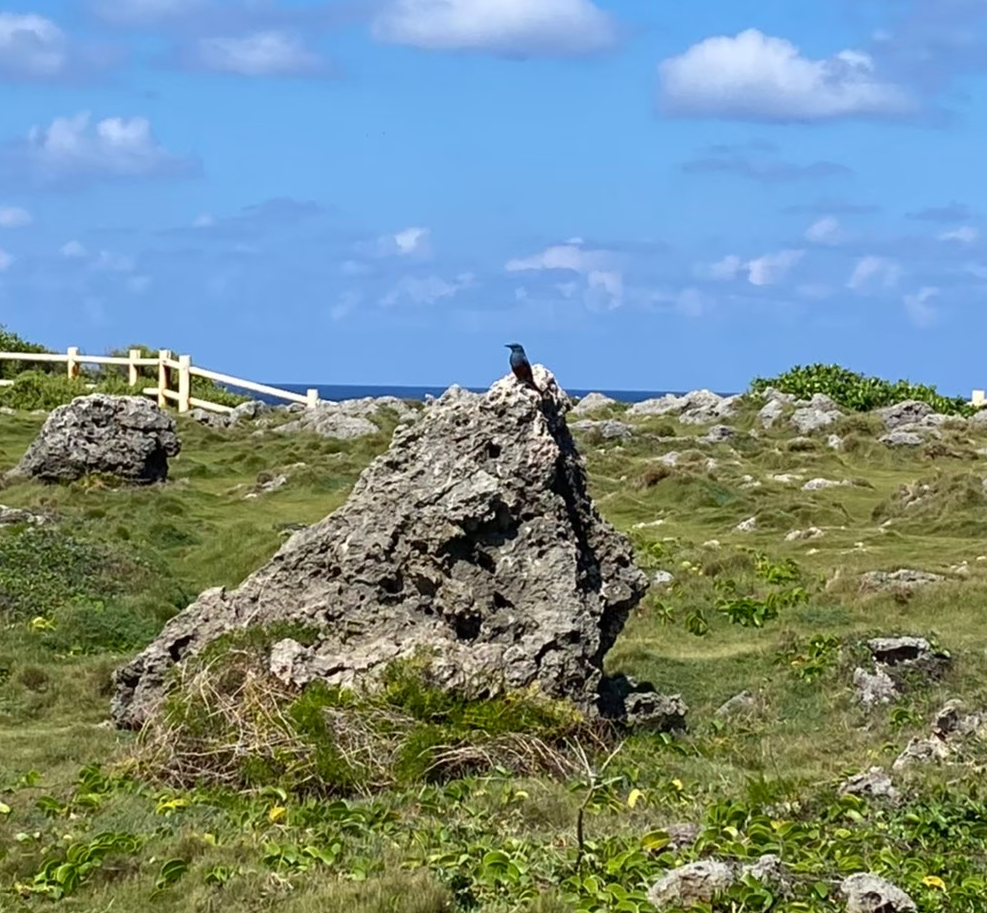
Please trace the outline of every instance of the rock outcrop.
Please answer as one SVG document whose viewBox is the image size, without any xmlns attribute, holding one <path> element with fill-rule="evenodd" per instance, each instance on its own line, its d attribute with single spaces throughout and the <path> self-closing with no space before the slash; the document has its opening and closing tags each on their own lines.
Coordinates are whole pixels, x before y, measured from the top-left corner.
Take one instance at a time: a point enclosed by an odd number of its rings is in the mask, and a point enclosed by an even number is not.
<svg viewBox="0 0 987 913">
<path fill-rule="evenodd" d="M 301 685 L 316 679 L 343 686 L 371 686 L 388 662 L 423 649 L 434 651 L 430 674 L 436 683 L 477 697 L 532 685 L 550 696 L 569 699 L 590 714 L 637 716 L 651 706 L 659 716 L 674 717 L 685 710 L 624 679 L 617 688 L 602 675 L 602 661 L 649 584 L 647 576 L 633 564 L 630 543 L 599 516 L 587 493 L 585 472 L 565 421 L 568 400 L 547 369 L 534 367 L 541 396 L 506 376 L 481 395 L 453 388 L 427 407 L 418 423 L 396 431 L 389 449 L 366 467 L 345 505 L 315 525 L 294 533 L 269 562 L 232 591 L 214 587 L 169 622 L 150 646 L 114 674 L 113 718 L 120 727 L 138 727 L 152 714 L 165 692 L 167 672 L 226 632 L 280 622 L 300 622 L 319 631 L 314 643 L 303 645 L 286 637 L 274 645 L 271 667 L 281 679 Z"/>
<path fill-rule="evenodd" d="M 626 414 L 639 417 L 669 415 L 676 415 L 680 421 L 686 424 L 711 424 L 719 420 L 731 418 L 735 415 L 740 396 L 731 396 L 725 397 L 704 389 L 687 393 L 683 395 L 667 394 L 662 397 L 641 401 L 631 406 Z"/>
<path fill-rule="evenodd" d="M 106 474 L 134 484 L 149 484 L 167 479 L 169 458 L 178 455 L 181 447 L 173 418 L 148 399 L 138 396 L 117 396 L 102 394 L 92 394 L 78 397 L 51 412 L 39 433 L 17 466 L 8 474 L 8 478 L 29 477 L 52 483 L 74 481 L 93 474 Z"/>
<path fill-rule="evenodd" d="M 910 896 L 889 881 L 870 873 L 856 873 L 844 879 L 839 890 L 847 900 L 846 913 L 915 913 L 917 906 Z"/>
<path fill-rule="evenodd" d="M 573 415 L 580 416 L 589 415 L 597 411 L 618 405 L 617 401 L 610 397 L 598 392 L 591 392 L 577 402 L 571 411 Z"/>
</svg>

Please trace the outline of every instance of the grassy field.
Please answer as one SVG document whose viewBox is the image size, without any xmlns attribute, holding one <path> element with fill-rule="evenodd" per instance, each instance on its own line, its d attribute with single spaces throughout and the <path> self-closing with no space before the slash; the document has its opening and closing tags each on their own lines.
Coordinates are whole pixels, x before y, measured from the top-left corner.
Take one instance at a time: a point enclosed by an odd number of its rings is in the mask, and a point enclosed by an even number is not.
<svg viewBox="0 0 987 913">
<path fill-rule="evenodd" d="M 134 492 L 96 481 L 59 487 L 19 484 L 0 492 L 0 503 L 51 513 L 55 524 L 0 530 L 0 910 L 77 910 L 249 911 L 386 913 L 647 911 L 646 888 L 676 864 L 714 855 L 742 859 L 777 851 L 795 873 L 794 898 L 773 898 L 756 884 L 740 885 L 711 910 L 842 911 L 835 885 L 851 871 L 879 871 L 908 890 L 922 910 L 982 911 L 987 890 L 987 802 L 975 740 L 957 764 L 917 768 L 896 778 L 905 799 L 900 806 L 836 793 L 841 780 L 875 765 L 889 768 L 912 736 L 925 735 L 939 706 L 958 697 L 973 711 L 987 706 L 987 641 L 982 630 L 987 591 L 986 433 L 960 422 L 925 447 L 893 449 L 877 442 L 877 417 L 858 414 L 808 440 L 782 428 L 746 435 L 755 425 L 753 410 L 734 423 L 739 437 L 718 445 L 696 441 L 706 430 L 664 419 L 637 420 L 635 437 L 619 444 L 579 438 L 599 510 L 634 541 L 642 568 L 674 574 L 674 584 L 654 588 L 631 617 L 606 665 L 685 698 L 690 730 L 680 735 L 637 734 L 624 741 L 607 766 L 594 754 L 584 775 L 563 781 L 498 773 L 445 783 L 416 783 L 370 796 L 295 796 L 273 786 L 248 792 L 205 788 L 179 790 L 123 776 L 116 765 L 134 738 L 106 726 L 111 671 L 153 637 L 163 622 L 209 585 L 234 585 L 272 556 L 288 529 L 312 523 L 342 504 L 361 469 L 388 444 L 392 421 L 378 435 L 352 444 L 269 433 L 257 438 L 251 425 L 217 432 L 182 420 L 183 449 L 167 486 Z M 896 703 L 864 709 L 854 697 L 852 669 L 867 664 L 866 638 L 900 633 L 927 637 L 954 659 L 941 681 L 917 681 Z M 904 568 L 941 573 L 945 580 L 910 592 L 861 590 L 861 572 Z M 41 425 L 43 416 L 0 416 L 0 470 L 13 466 Z M 696 844 L 677 848 L 665 829 L 685 821 L 701 827 Z M 246 498 L 270 472 L 290 477 L 284 488 Z M 752 699 L 738 714 L 716 715 L 717 707 L 744 690 Z M 821 478 L 849 484 L 806 492 L 804 482 Z M 842 451 L 826 446 L 832 430 L 845 438 Z M 672 450 L 680 455 L 674 467 L 660 460 Z M 812 529 L 814 537 L 789 538 L 791 531 Z M 735 529 L 753 516 L 753 530 Z"/>
</svg>

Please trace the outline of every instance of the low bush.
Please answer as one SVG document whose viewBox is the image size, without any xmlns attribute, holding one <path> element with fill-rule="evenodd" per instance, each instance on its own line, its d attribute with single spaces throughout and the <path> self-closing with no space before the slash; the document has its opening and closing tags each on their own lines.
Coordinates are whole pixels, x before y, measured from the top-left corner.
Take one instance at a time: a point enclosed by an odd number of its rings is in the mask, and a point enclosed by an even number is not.
<svg viewBox="0 0 987 913">
<path fill-rule="evenodd" d="M 800 399 L 809 399 L 815 393 L 825 394 L 842 407 L 859 412 L 865 412 L 907 400 L 915 400 L 927 403 L 940 413 L 969 416 L 978 410 L 962 397 L 950 397 L 940 394 L 934 385 L 916 384 L 903 379 L 893 382 L 849 370 L 840 366 L 817 363 L 806 366 L 796 366 L 774 377 L 753 379 L 749 385 L 750 392 L 757 394 L 770 387 L 795 396 Z"/>
<path fill-rule="evenodd" d="M 569 739 L 598 737 L 594 727 L 573 706 L 526 691 L 473 700 L 430 683 L 427 656 L 393 662 L 385 671 L 377 688 L 358 691 L 314 682 L 301 689 L 284 684 L 267 672 L 267 643 L 287 635 L 279 631 L 227 635 L 175 673 L 174 688 L 163 712 L 142 730 L 135 758 L 138 770 L 174 787 L 207 784 L 247 788 L 275 786 L 301 794 L 337 795 L 446 780 L 497 769 L 522 774 L 547 773 L 564 776 L 576 771 L 578 760 L 567 751 Z"/>
</svg>

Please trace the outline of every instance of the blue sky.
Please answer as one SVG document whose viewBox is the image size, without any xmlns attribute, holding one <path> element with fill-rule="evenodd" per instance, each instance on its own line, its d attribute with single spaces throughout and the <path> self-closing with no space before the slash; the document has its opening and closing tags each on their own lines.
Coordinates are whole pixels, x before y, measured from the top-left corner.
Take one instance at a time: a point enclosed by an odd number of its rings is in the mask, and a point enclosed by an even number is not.
<svg viewBox="0 0 987 913">
<path fill-rule="evenodd" d="M 951 394 L 987 385 L 982 339 L 987 328 L 987 165 L 987 0 L 623 0 L 24 0 L 7 7 L 0 4 L 0 322 L 50 345 L 98 352 L 137 341 L 189 353 L 204 366 L 274 382 L 487 384 L 507 370 L 506 342 L 519 340 L 569 388 L 741 390 L 753 376 L 816 360 L 935 383 Z"/>
</svg>

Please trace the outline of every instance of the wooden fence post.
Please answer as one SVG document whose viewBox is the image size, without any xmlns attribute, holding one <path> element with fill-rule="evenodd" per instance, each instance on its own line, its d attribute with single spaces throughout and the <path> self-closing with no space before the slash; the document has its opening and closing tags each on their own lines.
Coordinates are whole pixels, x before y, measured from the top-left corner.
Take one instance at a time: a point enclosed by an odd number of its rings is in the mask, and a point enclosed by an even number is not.
<svg viewBox="0 0 987 913">
<path fill-rule="evenodd" d="M 170 388 L 170 373 L 167 362 L 171 360 L 172 355 L 171 350 L 159 350 L 158 383 L 158 403 L 159 407 L 164 408 L 167 404 L 168 400 L 164 392 Z"/>
<path fill-rule="evenodd" d="M 141 350 L 137 349 L 130 349 L 129 352 L 128 378 L 130 386 L 137 386 L 139 379 L 139 367 L 136 362 L 141 356 Z"/>
<path fill-rule="evenodd" d="M 191 407 L 190 401 L 191 391 L 191 355 L 181 355 L 178 360 L 179 362 L 178 399 L 178 411 L 181 413 L 187 412 Z"/>
<path fill-rule="evenodd" d="M 77 378 L 79 372 L 79 364 L 78 359 L 79 351 L 79 347 L 68 347 L 67 352 L 67 375 L 69 379 Z"/>
<path fill-rule="evenodd" d="M 317 407 L 319 400 L 319 391 L 315 388 L 309 388 L 306 392 L 307 401 L 306 408 L 313 408 Z"/>
</svg>

